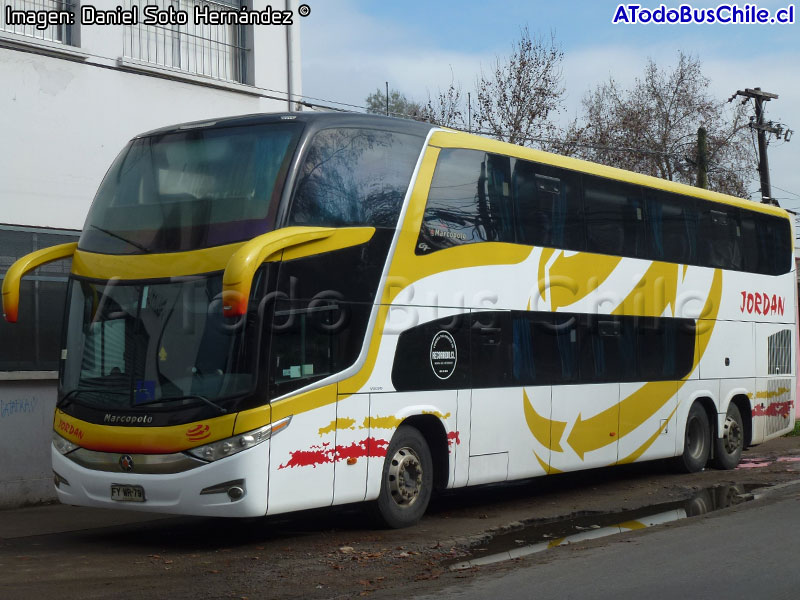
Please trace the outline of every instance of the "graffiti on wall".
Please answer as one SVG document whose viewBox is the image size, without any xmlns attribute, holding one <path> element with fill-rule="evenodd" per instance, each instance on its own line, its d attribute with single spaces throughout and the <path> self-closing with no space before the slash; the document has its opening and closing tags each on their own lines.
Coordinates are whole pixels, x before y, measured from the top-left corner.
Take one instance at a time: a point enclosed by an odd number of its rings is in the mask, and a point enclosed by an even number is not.
<svg viewBox="0 0 800 600">
<path fill-rule="evenodd" d="M 0 419 L 4 420 L 36 413 L 38 407 L 40 403 L 36 396 L 25 397 L 6 400 L 0 399 Z"/>
</svg>

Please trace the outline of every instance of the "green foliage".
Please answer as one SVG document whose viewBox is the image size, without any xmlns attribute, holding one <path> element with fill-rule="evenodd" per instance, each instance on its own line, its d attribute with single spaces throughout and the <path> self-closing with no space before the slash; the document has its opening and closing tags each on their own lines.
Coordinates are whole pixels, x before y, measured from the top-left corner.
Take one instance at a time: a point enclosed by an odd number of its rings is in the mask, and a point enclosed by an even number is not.
<svg viewBox="0 0 800 600">
<path fill-rule="evenodd" d="M 414 101 L 409 99 L 403 94 L 396 90 L 390 90 L 389 95 L 388 111 L 390 116 L 412 118 L 418 118 L 421 114 L 423 109 L 420 103 Z M 375 92 L 369 95 L 365 100 L 368 113 L 385 115 L 387 109 L 385 92 L 378 87 Z"/>
</svg>

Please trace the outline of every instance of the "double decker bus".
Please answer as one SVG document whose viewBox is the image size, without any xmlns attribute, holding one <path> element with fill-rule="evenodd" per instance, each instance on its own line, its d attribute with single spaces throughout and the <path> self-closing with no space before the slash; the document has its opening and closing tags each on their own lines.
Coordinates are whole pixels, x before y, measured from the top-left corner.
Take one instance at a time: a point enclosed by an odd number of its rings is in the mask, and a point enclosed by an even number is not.
<svg viewBox="0 0 800 600">
<path fill-rule="evenodd" d="M 18 260 L 3 280 L 5 318 L 16 321 L 21 276 L 45 262 L 72 256 L 52 450 L 55 487 L 62 503 L 185 514 L 244 517 L 365 501 L 389 527 L 411 526 L 424 514 L 432 491 L 640 461 L 669 458 L 686 471 L 737 466 L 743 449 L 793 429 L 796 381 L 796 276 L 793 258 L 793 221 L 780 209 L 633 173 L 405 120 L 353 114 L 276 114 L 227 118 L 160 129 L 134 138 L 110 168 L 97 193 L 78 243 L 42 250 Z"/>
</svg>

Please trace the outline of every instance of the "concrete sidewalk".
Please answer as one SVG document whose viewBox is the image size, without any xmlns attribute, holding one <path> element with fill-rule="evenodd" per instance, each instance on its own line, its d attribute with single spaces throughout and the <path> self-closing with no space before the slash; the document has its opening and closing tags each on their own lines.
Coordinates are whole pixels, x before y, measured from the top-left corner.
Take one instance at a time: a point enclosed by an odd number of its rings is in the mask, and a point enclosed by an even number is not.
<svg viewBox="0 0 800 600">
<path fill-rule="evenodd" d="M 0 540 L 74 531 L 103 528 L 173 518 L 177 518 L 172 515 L 108 509 L 78 507 L 59 504 L 44 505 L 14 509 L 0 510 Z"/>
</svg>

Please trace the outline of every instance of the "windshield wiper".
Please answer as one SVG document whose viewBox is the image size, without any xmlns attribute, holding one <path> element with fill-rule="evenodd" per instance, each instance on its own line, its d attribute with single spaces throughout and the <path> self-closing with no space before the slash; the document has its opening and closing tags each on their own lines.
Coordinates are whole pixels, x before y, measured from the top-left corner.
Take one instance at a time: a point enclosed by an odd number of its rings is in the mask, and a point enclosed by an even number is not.
<svg viewBox="0 0 800 600">
<path fill-rule="evenodd" d="M 115 238 L 120 240 L 128 244 L 137 248 L 145 253 L 151 253 L 151 250 L 145 246 L 133 241 L 126 238 L 109 230 L 100 227 L 93 224 L 89 227 L 91 227 L 108 235 Z"/>
<path fill-rule="evenodd" d="M 188 394 L 183 396 L 164 398 L 142 403 L 138 403 L 137 406 L 166 403 L 170 403 L 194 399 L 199 400 L 220 412 L 220 414 L 226 414 L 229 412 L 225 408 L 215 403 L 204 396 L 197 394 Z"/>
<path fill-rule="evenodd" d="M 66 393 L 56 404 L 56 408 L 61 408 L 68 403 L 75 399 L 76 396 L 81 393 L 90 392 L 108 394 L 120 394 L 129 395 L 130 392 L 126 390 L 121 390 L 109 389 L 101 387 L 97 387 L 95 388 L 75 388 Z"/>
</svg>

